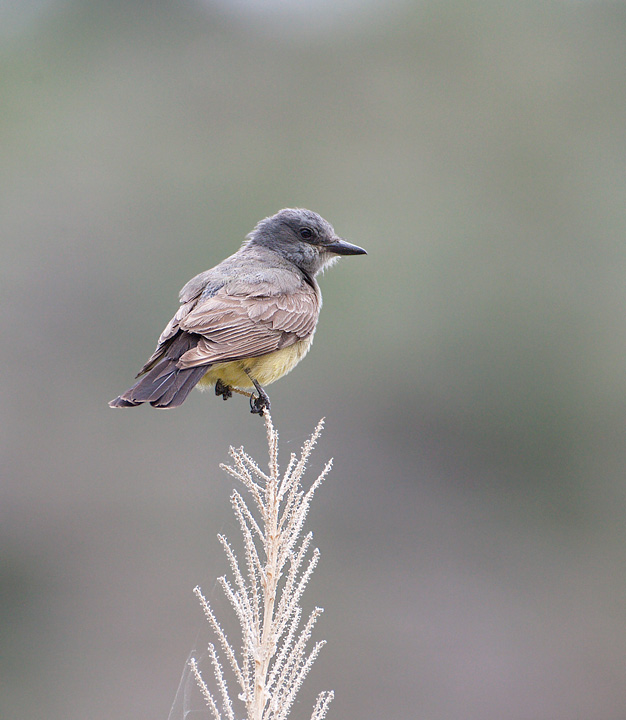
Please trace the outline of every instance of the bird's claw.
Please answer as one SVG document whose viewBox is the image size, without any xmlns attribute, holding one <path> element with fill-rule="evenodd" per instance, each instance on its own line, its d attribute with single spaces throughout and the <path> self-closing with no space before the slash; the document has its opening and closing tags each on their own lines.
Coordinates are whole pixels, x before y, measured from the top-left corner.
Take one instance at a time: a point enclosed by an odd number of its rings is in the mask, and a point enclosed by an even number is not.
<svg viewBox="0 0 626 720">
<path fill-rule="evenodd" d="M 251 395 L 250 400 L 251 413 L 256 414 L 263 417 L 265 409 L 270 410 L 270 402 L 269 397 L 261 387 L 257 388 L 259 392 L 259 396 Z"/>
<path fill-rule="evenodd" d="M 229 385 L 224 384 L 219 378 L 215 385 L 215 392 L 216 396 L 222 396 L 224 401 L 232 397 L 232 390 Z"/>
<path fill-rule="evenodd" d="M 263 417 L 265 409 L 270 410 L 270 400 L 268 395 L 261 386 L 258 381 L 254 378 L 249 370 L 245 369 L 246 373 L 252 382 L 258 394 L 256 397 L 253 393 L 250 396 L 250 401 L 251 413 L 256 414 Z"/>
</svg>

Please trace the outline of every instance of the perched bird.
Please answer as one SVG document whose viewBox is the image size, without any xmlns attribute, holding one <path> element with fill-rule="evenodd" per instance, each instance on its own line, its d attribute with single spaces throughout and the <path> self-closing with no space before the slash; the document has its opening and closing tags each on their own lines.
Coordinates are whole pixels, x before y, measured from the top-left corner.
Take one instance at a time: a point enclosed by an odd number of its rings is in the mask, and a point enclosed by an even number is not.
<svg viewBox="0 0 626 720">
<path fill-rule="evenodd" d="M 275 215 L 261 220 L 247 237 L 240 249 L 215 267 L 192 278 L 180 291 L 180 308 L 161 334 L 156 349 L 137 375 L 141 379 L 108 405 L 115 408 L 133 407 L 146 402 L 157 408 L 171 408 L 180 406 L 194 386 L 204 389 L 214 386 L 216 394 L 226 400 L 235 391 L 250 397 L 251 412 L 261 415 L 270 405 L 269 398 L 262 386 L 270 384 L 287 373 L 304 357 L 311 345 L 323 299 L 315 276 L 342 255 L 366 254 L 365 250 L 338 237 L 330 224 L 317 214 L 305 209 L 283 209 Z"/>
</svg>

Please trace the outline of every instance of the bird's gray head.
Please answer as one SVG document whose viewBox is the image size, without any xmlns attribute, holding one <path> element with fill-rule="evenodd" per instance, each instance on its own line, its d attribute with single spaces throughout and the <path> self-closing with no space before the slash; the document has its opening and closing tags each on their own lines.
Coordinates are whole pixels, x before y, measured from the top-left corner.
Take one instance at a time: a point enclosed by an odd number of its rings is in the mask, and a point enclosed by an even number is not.
<svg viewBox="0 0 626 720">
<path fill-rule="evenodd" d="M 286 208 L 275 214 L 260 221 L 255 228 L 247 237 L 248 244 L 266 247 L 280 254 L 309 275 L 314 276 L 342 255 L 366 254 L 365 250 L 342 239 L 336 235 L 332 226 L 318 214 L 306 209 L 296 209 Z"/>
</svg>

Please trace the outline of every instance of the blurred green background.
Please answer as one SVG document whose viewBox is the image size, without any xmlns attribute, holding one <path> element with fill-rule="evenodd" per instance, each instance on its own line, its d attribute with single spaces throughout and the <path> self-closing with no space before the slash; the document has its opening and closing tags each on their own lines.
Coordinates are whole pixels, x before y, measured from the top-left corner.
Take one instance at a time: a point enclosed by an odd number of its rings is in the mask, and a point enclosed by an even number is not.
<svg viewBox="0 0 626 720">
<path fill-rule="evenodd" d="M 191 589 L 198 583 L 219 604 L 215 578 L 227 569 L 215 533 L 237 534 L 228 503 L 231 482 L 218 468 L 233 443 L 264 459 L 264 427 L 238 396 L 227 403 L 196 393 L 177 411 L 111 411 L 106 403 L 127 387 L 177 306 L 177 291 L 189 278 L 231 254 L 259 219 L 285 206 L 306 206 L 325 216 L 342 236 L 367 248 L 368 257 L 344 259 L 320 280 L 325 301 L 315 343 L 305 362 L 270 390 L 284 461 L 325 415 L 328 426 L 312 463 L 312 474 L 332 455 L 336 465 L 309 518 L 323 557 L 307 599 L 326 608 L 317 636 L 329 638 L 292 717 L 309 717 L 313 694 L 328 687 L 337 692 L 328 718 L 512 720 L 623 720 L 626 716 L 626 280 L 626 4 L 621 2 L 439 2 L 122 0 L 0 1 L 0 392 L 0 718 L 56 720 L 166 718 L 202 616 Z"/>
</svg>

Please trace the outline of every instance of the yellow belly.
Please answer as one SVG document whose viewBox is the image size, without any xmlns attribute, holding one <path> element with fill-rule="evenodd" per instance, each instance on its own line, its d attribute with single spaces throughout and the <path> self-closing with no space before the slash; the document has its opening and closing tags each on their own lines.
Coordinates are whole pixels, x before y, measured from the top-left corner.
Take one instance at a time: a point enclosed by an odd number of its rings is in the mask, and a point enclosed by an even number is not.
<svg viewBox="0 0 626 720">
<path fill-rule="evenodd" d="M 214 386 L 217 380 L 221 380 L 223 384 L 241 389 L 252 389 L 254 385 L 247 374 L 246 368 L 261 386 L 268 385 L 282 377 L 295 367 L 306 354 L 312 342 L 312 336 L 283 349 L 262 356 L 212 365 L 196 386 L 202 391 Z"/>
</svg>

